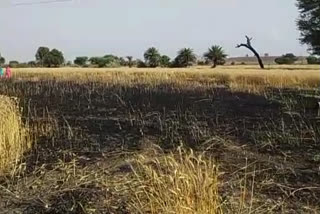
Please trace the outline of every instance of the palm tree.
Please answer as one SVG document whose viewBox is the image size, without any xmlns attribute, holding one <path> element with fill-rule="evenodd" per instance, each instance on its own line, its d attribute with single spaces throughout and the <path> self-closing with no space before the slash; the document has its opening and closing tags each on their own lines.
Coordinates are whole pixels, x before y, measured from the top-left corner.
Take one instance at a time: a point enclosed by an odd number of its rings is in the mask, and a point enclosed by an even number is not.
<svg viewBox="0 0 320 214">
<path fill-rule="evenodd" d="M 160 62 L 160 60 L 161 56 L 159 52 L 155 47 L 152 47 L 148 49 L 144 54 L 144 56 L 147 66 L 152 67 L 154 68 L 159 66 Z"/>
<path fill-rule="evenodd" d="M 209 51 L 204 54 L 205 59 L 212 62 L 213 64 L 212 68 L 214 68 L 218 65 L 221 64 L 225 64 L 222 62 L 225 62 L 225 58 L 227 57 L 227 53 L 226 55 L 225 52 L 222 47 L 217 45 L 213 45 L 212 47 L 207 50 Z"/>
<path fill-rule="evenodd" d="M 192 49 L 190 48 L 183 48 L 178 52 L 178 56 L 176 57 L 174 62 L 175 66 L 182 67 L 186 67 L 191 66 L 195 61 L 196 63 L 196 57 Z"/>
</svg>

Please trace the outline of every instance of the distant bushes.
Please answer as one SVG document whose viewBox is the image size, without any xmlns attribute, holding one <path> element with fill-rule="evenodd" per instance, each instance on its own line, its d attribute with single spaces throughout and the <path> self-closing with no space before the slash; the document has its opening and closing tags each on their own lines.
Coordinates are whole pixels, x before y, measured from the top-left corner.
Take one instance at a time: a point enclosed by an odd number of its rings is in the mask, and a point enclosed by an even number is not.
<svg viewBox="0 0 320 214">
<path fill-rule="evenodd" d="M 141 60 L 137 60 L 137 67 L 140 68 L 146 68 L 147 67 L 146 63 Z"/>
<path fill-rule="evenodd" d="M 76 57 L 75 61 L 74 59 L 74 64 L 81 66 L 85 66 L 86 65 L 88 61 L 88 57 L 84 56 L 82 57 Z"/>
<path fill-rule="evenodd" d="M 314 57 L 316 56 L 310 56 L 306 58 L 308 64 L 320 64 L 320 58 Z"/>
<path fill-rule="evenodd" d="M 121 59 L 118 57 L 110 54 L 102 57 L 92 57 L 89 59 L 88 60 L 91 64 L 92 65 L 96 67 L 102 68 L 103 67 L 120 67 L 121 62 L 122 64 L 122 59 Z M 86 57 L 80 57 L 76 58 L 82 63 L 77 65 L 83 66 L 87 64 L 86 63 L 84 64 Z M 81 65 L 82 64 L 84 65 Z"/>
<path fill-rule="evenodd" d="M 19 62 L 17 61 L 10 61 L 9 64 L 9 66 L 13 68 L 17 68 L 19 66 Z"/>
<path fill-rule="evenodd" d="M 282 56 L 275 59 L 275 62 L 280 65 L 287 64 L 287 65 L 294 64 L 298 59 L 295 55 L 291 53 L 286 53 L 288 54 L 282 55 Z"/>
<path fill-rule="evenodd" d="M 210 63 L 205 60 L 198 60 L 197 63 L 198 66 L 203 66 L 210 65 L 208 64 Z"/>
</svg>

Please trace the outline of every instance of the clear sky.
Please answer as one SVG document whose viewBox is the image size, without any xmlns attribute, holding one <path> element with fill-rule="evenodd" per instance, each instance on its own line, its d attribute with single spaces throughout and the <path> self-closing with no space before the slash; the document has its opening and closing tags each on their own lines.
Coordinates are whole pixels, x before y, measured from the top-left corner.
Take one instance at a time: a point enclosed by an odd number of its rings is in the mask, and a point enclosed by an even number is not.
<svg viewBox="0 0 320 214">
<path fill-rule="evenodd" d="M 151 46 L 158 47 L 161 53 L 174 57 L 179 48 L 190 47 L 199 55 L 206 51 L 209 46 L 216 44 L 223 46 L 229 56 L 243 56 L 251 53 L 245 49 L 235 49 L 236 43 L 245 42 L 244 36 L 247 34 L 254 38 L 253 44 L 261 54 L 280 55 L 291 51 L 297 55 L 307 55 L 306 47 L 299 44 L 299 33 L 296 28 L 295 21 L 299 15 L 294 0 L 74 0 L 70 2 L 49 4 L 22 6 L 13 6 L 12 3 L 34 2 L 44 0 L 1 0 L 0 7 L 0 52 L 8 60 L 28 61 L 33 59 L 38 46 L 46 46 L 60 49 L 65 55 L 65 59 L 72 60 L 77 56 L 96 56 L 108 54 L 123 56 L 131 55 L 137 58 L 142 58 L 145 50 Z"/>
</svg>

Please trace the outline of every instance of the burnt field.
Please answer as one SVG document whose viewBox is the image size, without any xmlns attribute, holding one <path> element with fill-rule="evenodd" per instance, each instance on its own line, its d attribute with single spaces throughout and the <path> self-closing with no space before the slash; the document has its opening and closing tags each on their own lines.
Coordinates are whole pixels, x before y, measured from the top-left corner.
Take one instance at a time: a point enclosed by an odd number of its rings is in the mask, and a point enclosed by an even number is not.
<svg viewBox="0 0 320 214">
<path fill-rule="evenodd" d="M 220 78 L 217 83 L 197 79 L 185 81 L 184 84 L 168 80 L 164 81 L 133 81 L 129 84 L 119 81 L 100 81 L 72 79 L 61 79 L 54 77 L 36 79 L 30 74 L 18 74 L 14 79 L 0 82 L 0 94 L 17 98 L 22 109 L 22 120 L 28 125 L 33 144 L 32 148 L 27 151 L 13 174 L 0 176 L 0 213 L 158 213 L 165 212 L 157 202 L 160 208 L 149 206 L 153 202 L 148 195 L 152 190 L 143 188 L 144 196 L 137 196 L 138 189 L 148 185 L 142 185 L 137 172 L 150 165 L 151 170 L 154 160 L 161 166 L 163 157 L 181 155 L 181 147 L 187 156 L 190 150 L 195 157 L 191 160 L 199 160 L 198 155 L 215 163 L 217 168 L 214 193 L 217 204 L 213 211 L 207 212 L 192 210 L 193 205 L 201 202 L 188 203 L 190 210 L 179 213 L 316 213 L 320 211 L 319 203 L 320 191 L 320 122 L 317 102 L 318 90 L 310 88 L 287 87 L 277 88 L 269 86 L 258 91 L 234 90 L 229 84 L 229 78 Z M 139 156 L 143 156 L 143 161 L 137 161 Z M 167 195 L 167 200 L 177 201 Z M 190 200 L 198 201 L 190 194 Z M 191 164 L 193 169 L 198 164 Z M 113 77 L 119 78 L 116 72 Z"/>
</svg>

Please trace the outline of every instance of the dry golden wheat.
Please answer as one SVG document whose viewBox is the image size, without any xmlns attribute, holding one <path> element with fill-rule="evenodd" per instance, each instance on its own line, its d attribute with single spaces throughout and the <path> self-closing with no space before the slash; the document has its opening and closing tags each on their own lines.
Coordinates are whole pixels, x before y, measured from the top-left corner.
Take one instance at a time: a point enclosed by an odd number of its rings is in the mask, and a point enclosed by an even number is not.
<svg viewBox="0 0 320 214">
<path fill-rule="evenodd" d="M 320 84 L 320 76 L 318 67 L 312 66 L 304 66 L 294 65 L 290 67 L 280 66 L 273 66 L 268 69 L 262 70 L 256 68 L 252 66 L 221 66 L 216 69 L 212 69 L 208 67 L 174 68 L 157 68 L 153 69 L 147 68 L 81 68 L 57 68 L 49 69 L 45 68 L 17 69 L 14 72 L 16 79 L 35 81 L 43 80 L 72 81 L 81 83 L 86 82 L 100 82 L 108 84 L 117 84 L 129 86 L 140 84 L 145 84 L 151 86 L 156 86 L 162 84 L 173 84 L 177 87 L 205 87 L 217 85 L 224 85 L 236 91 L 246 91 L 256 93 L 263 91 L 267 88 L 302 88 L 309 89 L 318 88 Z"/>
<path fill-rule="evenodd" d="M 214 161 L 201 155 L 196 155 L 192 150 L 188 151 L 178 148 L 178 156 L 172 153 L 156 158 L 151 158 L 147 155 L 140 155 L 137 160 L 136 165 L 135 172 L 137 180 L 135 184 L 135 196 L 131 204 L 134 210 L 139 213 L 153 213 L 151 214 L 166 213 L 193 214 L 215 214 L 222 213 L 218 191 L 218 168 Z"/>
<path fill-rule="evenodd" d="M 30 147 L 30 140 L 27 133 L 27 130 L 23 123 L 21 119 L 21 114 L 17 104 L 14 99 L 4 96 L 0 96 L 0 175 L 7 174 L 9 173 L 14 174 L 15 169 L 24 152 Z"/>
</svg>

